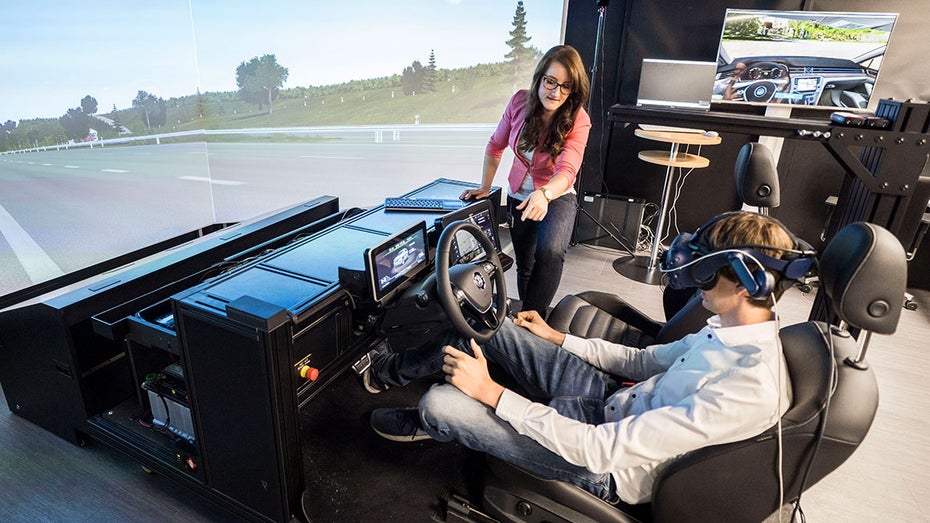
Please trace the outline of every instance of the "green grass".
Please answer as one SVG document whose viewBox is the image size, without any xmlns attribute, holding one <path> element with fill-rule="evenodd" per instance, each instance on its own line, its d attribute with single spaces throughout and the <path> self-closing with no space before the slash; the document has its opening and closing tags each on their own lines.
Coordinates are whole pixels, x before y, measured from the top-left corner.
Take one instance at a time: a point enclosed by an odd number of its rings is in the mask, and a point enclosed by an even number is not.
<svg viewBox="0 0 930 523">
<path fill-rule="evenodd" d="M 437 83 L 435 92 L 406 96 L 400 87 L 373 89 L 352 93 L 294 98 L 286 98 L 293 90 L 284 90 L 281 98 L 274 101 L 272 114 L 268 114 L 267 105 L 260 110 L 256 105 L 247 103 L 238 98 L 235 92 L 208 93 L 201 98 L 195 95 L 169 99 L 166 125 L 152 129 L 146 129 L 139 110 L 128 108 L 102 114 L 118 121 L 132 131 L 133 136 L 146 136 L 179 131 L 276 127 L 372 125 L 495 123 L 499 120 L 507 102 L 515 88 L 523 88 L 530 82 L 527 72 L 522 83 L 515 83 L 511 74 L 487 76 L 473 75 L 461 80 Z M 313 141 L 320 137 L 276 135 L 260 138 L 250 137 L 247 141 Z M 101 122 L 93 125 L 101 139 L 118 138 L 116 131 L 108 128 Z M 62 140 L 44 130 L 40 135 L 41 145 L 54 145 Z M 233 135 L 210 136 L 208 141 L 243 141 Z M 56 118 L 46 122 L 37 120 L 29 125 L 47 124 L 53 129 L 59 128 Z M 203 140 L 202 136 L 193 139 Z"/>
<path fill-rule="evenodd" d="M 204 120 L 194 120 L 182 125 L 180 129 L 225 129 L 266 127 L 403 124 L 414 124 L 419 114 L 419 124 L 466 123 L 497 123 L 511 94 L 514 84 L 507 85 L 498 78 L 478 78 L 464 86 L 456 85 L 454 91 L 451 83 L 440 84 L 434 93 L 405 96 L 401 90 L 388 88 L 352 93 L 295 99 L 279 99 L 274 102 L 272 114 L 268 114 L 266 105 L 262 110 L 237 101 L 220 104 L 204 104 Z"/>
<path fill-rule="evenodd" d="M 169 101 L 166 126 L 150 130 L 145 128 L 137 110 L 127 109 L 118 111 L 120 121 L 138 135 L 201 129 L 227 129 L 310 126 L 415 124 L 419 115 L 419 124 L 474 123 L 497 123 L 515 86 L 512 78 L 501 76 L 471 78 L 461 83 L 441 82 L 434 93 L 405 96 L 400 87 L 375 89 L 360 92 L 301 98 L 280 98 L 274 101 L 272 114 L 268 114 L 267 104 L 261 109 L 237 98 L 233 93 L 205 97 L 203 104 L 197 105 L 194 96 Z M 223 98 L 227 101 L 215 102 L 206 101 Z"/>
</svg>

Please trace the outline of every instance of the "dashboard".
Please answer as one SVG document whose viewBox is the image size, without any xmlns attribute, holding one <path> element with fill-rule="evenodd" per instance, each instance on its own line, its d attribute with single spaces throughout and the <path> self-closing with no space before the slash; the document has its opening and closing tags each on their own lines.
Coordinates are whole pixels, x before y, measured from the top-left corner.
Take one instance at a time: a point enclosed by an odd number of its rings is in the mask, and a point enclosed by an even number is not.
<svg viewBox="0 0 930 523">
<path fill-rule="evenodd" d="M 850 60 L 833 58 L 806 57 L 752 57 L 735 59 L 728 65 L 719 67 L 714 83 L 714 101 L 721 101 L 818 106 L 862 108 L 866 107 L 873 88 L 876 76 L 875 72 Z"/>
</svg>

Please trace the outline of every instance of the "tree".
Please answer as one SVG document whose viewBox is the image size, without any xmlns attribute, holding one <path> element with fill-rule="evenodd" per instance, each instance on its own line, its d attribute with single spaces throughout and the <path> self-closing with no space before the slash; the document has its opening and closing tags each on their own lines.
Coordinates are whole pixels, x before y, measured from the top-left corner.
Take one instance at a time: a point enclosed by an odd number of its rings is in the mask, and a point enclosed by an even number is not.
<svg viewBox="0 0 930 523">
<path fill-rule="evenodd" d="M 239 88 L 239 97 L 248 103 L 253 103 L 257 105 L 259 110 L 263 110 L 264 102 L 264 93 L 260 90 L 251 90 L 246 88 L 255 74 L 259 63 L 257 56 L 249 61 L 240 63 L 236 70 L 236 81 Z"/>
<path fill-rule="evenodd" d="M 247 62 L 243 62 L 236 68 L 236 80 L 240 95 L 246 102 L 258 104 L 260 111 L 264 102 L 268 102 L 268 114 L 272 114 L 272 103 L 288 76 L 288 69 L 278 64 L 274 54 L 267 54 L 260 57 L 254 57 Z"/>
<path fill-rule="evenodd" d="M 80 107 L 69 109 L 63 116 L 59 118 L 59 123 L 64 130 L 67 138 L 77 141 L 82 141 L 88 135 L 90 127 L 90 122 L 89 118 Z"/>
<path fill-rule="evenodd" d="M 139 90 L 136 97 L 132 100 L 132 107 L 139 110 L 142 114 L 142 119 L 146 126 L 146 128 L 152 128 L 151 117 L 154 111 L 155 99 L 154 95 L 142 90 Z"/>
<path fill-rule="evenodd" d="M 405 95 L 411 95 L 423 91 L 424 69 L 422 65 L 419 61 L 414 61 L 410 66 L 405 68 L 401 76 L 402 87 Z"/>
<path fill-rule="evenodd" d="M 747 18 L 734 21 L 729 21 L 725 24 L 723 37 L 726 39 L 758 39 L 758 34 L 761 29 L 761 25 L 757 18 Z"/>
<path fill-rule="evenodd" d="M 431 49 L 428 65 L 424 70 L 422 86 L 423 92 L 428 93 L 436 92 L 436 82 L 437 70 L 434 50 Z"/>
<path fill-rule="evenodd" d="M 151 129 L 157 127 L 164 126 L 167 121 L 167 104 L 164 99 L 157 97 L 153 94 L 140 90 L 132 102 L 132 107 L 139 110 L 142 114 L 142 119 L 147 128 Z"/>
<path fill-rule="evenodd" d="M 507 40 L 506 45 L 512 49 L 504 56 L 512 67 L 515 75 L 519 75 L 522 70 L 532 66 L 537 52 L 535 48 L 527 45 L 531 38 L 527 35 L 526 26 L 525 12 L 522 1 L 518 1 L 513 20 L 513 30 L 509 32 L 511 39 Z"/>
<path fill-rule="evenodd" d="M 81 99 L 81 108 L 84 113 L 89 116 L 94 114 L 97 112 L 98 104 L 97 100 L 91 96 L 88 95 Z"/>
<path fill-rule="evenodd" d="M 31 146 L 37 148 L 39 147 L 39 139 L 40 137 L 39 130 L 35 128 L 31 128 L 27 133 L 27 137 Z"/>
<path fill-rule="evenodd" d="M 12 148 L 10 135 L 15 131 L 17 124 L 14 120 L 8 120 L 0 126 L 0 151 L 10 150 Z"/>
<path fill-rule="evenodd" d="M 162 97 L 155 97 L 152 114 L 150 116 L 151 123 L 153 127 L 160 127 L 166 125 L 167 121 L 167 103 Z"/>
</svg>

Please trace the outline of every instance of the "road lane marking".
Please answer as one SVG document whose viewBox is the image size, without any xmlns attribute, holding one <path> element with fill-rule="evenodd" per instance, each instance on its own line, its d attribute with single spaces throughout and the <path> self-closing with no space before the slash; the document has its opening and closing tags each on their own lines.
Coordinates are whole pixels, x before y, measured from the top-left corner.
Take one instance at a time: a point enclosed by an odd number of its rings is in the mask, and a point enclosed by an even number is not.
<svg viewBox="0 0 930 523">
<path fill-rule="evenodd" d="M 65 165 L 62 167 L 70 169 L 77 169 L 81 168 L 79 166 L 71 165 Z"/>
<path fill-rule="evenodd" d="M 10 246 L 14 254 L 33 283 L 38 283 L 62 276 L 64 272 L 6 210 L 0 205 L 0 232 Z"/>
<path fill-rule="evenodd" d="M 299 158 L 314 159 L 322 159 L 345 160 L 364 160 L 367 158 L 361 157 L 334 156 L 321 156 L 303 155 Z"/>
<path fill-rule="evenodd" d="M 102 169 L 101 172 L 111 173 L 115 173 L 120 174 L 128 173 L 131 171 L 119 169 Z"/>
<path fill-rule="evenodd" d="M 208 177 L 194 176 L 181 176 L 177 179 L 185 180 L 207 182 L 216 185 L 227 185 L 231 186 L 244 185 L 246 182 L 225 180 L 212 179 Z"/>
</svg>

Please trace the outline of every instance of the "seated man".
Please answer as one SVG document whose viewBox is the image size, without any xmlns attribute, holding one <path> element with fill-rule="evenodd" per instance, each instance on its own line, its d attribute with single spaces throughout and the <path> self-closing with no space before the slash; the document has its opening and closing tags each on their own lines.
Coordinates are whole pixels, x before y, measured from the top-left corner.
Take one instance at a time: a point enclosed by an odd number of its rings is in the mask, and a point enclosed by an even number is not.
<svg viewBox="0 0 930 523">
<path fill-rule="evenodd" d="M 778 340 L 778 325 L 772 310 L 773 300 L 752 281 L 743 283 L 747 271 L 764 276 L 757 264 L 782 268 L 796 252 L 794 238 L 777 220 L 758 214 L 738 211 L 713 219 L 685 242 L 685 257 L 697 257 L 662 270 L 688 270 L 698 263 L 714 262 L 706 279 L 700 282 L 704 307 L 716 314 L 701 331 L 669 344 L 637 349 L 597 339 L 582 339 L 553 330 L 535 311 L 526 311 L 506 323 L 483 348 L 450 334 L 418 348 L 377 357 L 367 378 L 382 389 L 442 371 L 446 382 L 433 387 L 420 399 L 419 408 L 375 410 L 370 423 L 378 434 L 398 442 L 430 438 L 442 441 L 455 440 L 540 475 L 575 484 L 610 502 L 644 503 L 650 500 L 652 485 L 658 470 L 678 455 L 705 446 L 741 440 L 758 434 L 774 425 L 791 404 L 791 390 Z M 527 392 L 529 399 L 499 384 L 489 376 L 488 360 L 496 364 Z M 747 252 L 742 272 L 731 266 L 733 252 Z M 622 389 L 621 378 L 638 382 Z M 786 286 L 774 285 L 776 299 Z M 776 281 L 783 275 L 766 268 Z"/>
</svg>

